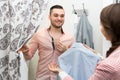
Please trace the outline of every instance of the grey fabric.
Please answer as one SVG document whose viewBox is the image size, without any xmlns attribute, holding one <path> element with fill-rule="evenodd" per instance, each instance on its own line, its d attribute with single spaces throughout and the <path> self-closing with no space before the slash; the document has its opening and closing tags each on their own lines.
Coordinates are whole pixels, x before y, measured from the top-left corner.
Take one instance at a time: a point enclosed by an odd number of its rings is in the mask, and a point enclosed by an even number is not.
<svg viewBox="0 0 120 80">
<path fill-rule="evenodd" d="M 93 39 L 93 32 L 91 24 L 89 22 L 87 17 L 85 13 L 83 13 L 80 17 L 80 19 L 77 25 L 76 36 L 76 42 L 80 42 L 88 45 L 89 47 L 94 48 Z"/>
<path fill-rule="evenodd" d="M 21 48 L 21 46 L 29 40 L 33 34 L 37 29 L 40 24 L 40 21 L 47 4 L 47 0 L 0 0 L 0 80 L 19 80 L 20 78 L 20 74 L 19 70 L 20 64 L 19 65 L 20 58 L 16 51 Z"/>
</svg>

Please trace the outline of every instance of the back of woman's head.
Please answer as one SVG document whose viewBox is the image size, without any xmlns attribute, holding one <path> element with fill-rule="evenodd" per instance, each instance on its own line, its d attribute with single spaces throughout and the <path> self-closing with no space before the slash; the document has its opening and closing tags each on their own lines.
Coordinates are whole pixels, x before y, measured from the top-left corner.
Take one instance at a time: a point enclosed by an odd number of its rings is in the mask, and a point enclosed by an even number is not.
<svg viewBox="0 0 120 80">
<path fill-rule="evenodd" d="M 115 50 L 120 44 L 120 3 L 115 3 L 117 4 L 112 4 L 104 8 L 103 9 L 100 16 L 100 20 L 102 25 L 103 25 L 104 29 L 109 36 L 110 36 L 111 40 L 112 47 L 111 47 L 107 53 L 107 58 L 111 53 L 111 52 Z"/>
</svg>

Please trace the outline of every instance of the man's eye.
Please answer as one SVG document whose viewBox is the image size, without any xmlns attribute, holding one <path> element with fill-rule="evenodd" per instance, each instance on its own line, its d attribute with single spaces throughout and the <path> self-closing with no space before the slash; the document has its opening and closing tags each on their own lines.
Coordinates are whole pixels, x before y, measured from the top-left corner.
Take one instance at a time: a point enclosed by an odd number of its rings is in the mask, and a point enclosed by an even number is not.
<svg viewBox="0 0 120 80">
<path fill-rule="evenodd" d="M 61 17 L 64 17 L 64 15 L 61 15 Z"/>
<path fill-rule="evenodd" d="M 54 14 L 54 17 L 58 17 L 58 15 L 56 14 Z"/>
</svg>

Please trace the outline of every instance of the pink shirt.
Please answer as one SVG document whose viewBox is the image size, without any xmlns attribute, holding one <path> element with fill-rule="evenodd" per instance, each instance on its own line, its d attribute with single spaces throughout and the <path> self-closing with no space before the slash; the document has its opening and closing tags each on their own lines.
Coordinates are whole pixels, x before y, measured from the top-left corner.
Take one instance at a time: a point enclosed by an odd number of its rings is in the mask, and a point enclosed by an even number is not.
<svg viewBox="0 0 120 80">
<path fill-rule="evenodd" d="M 53 50 L 52 41 L 52 40 L 48 32 L 48 29 L 43 29 L 41 30 L 40 28 L 40 30 L 36 32 L 34 36 L 32 38 L 30 42 L 30 53 L 29 51 L 30 56 L 33 56 L 38 48 L 38 52 L 39 58 L 38 65 L 36 75 L 36 80 L 57 80 L 56 78 L 56 74 L 48 70 L 48 67 L 47 67 L 49 63 L 53 62 L 57 62 L 57 60 L 58 56 L 62 54 L 62 53 L 57 50 L 58 49 Z M 74 37 L 69 34 L 68 34 L 64 32 L 60 38 L 59 41 L 60 41 L 65 45 L 69 47 L 73 44 L 74 40 L 75 40 Z"/>
</svg>

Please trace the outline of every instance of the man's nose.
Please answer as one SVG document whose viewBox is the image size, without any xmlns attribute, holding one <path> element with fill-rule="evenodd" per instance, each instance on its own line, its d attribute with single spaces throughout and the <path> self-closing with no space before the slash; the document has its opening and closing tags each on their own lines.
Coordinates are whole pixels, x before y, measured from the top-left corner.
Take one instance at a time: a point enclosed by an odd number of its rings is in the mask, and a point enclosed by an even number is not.
<svg viewBox="0 0 120 80">
<path fill-rule="evenodd" d="M 60 21 L 62 19 L 59 15 L 58 18 Z"/>
</svg>

